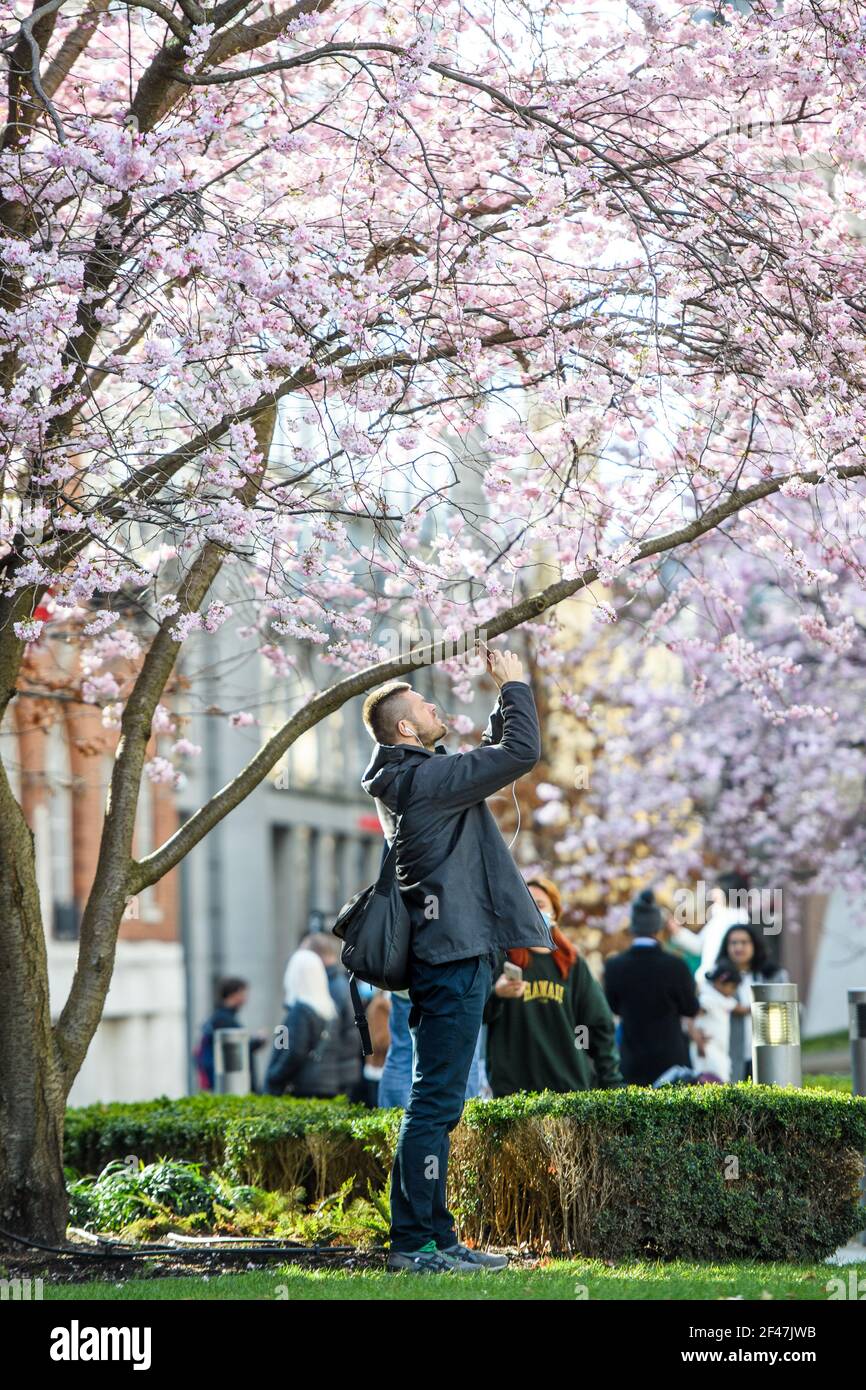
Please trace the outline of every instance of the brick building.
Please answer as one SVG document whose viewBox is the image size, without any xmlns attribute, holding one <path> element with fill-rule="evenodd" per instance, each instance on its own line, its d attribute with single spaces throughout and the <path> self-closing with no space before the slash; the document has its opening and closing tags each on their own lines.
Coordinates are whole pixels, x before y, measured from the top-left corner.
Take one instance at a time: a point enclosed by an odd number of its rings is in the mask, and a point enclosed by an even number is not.
<svg viewBox="0 0 866 1390">
<path fill-rule="evenodd" d="M 77 960 L 79 922 L 95 874 L 107 789 L 118 734 L 102 725 L 101 710 L 80 700 L 73 642 L 62 624 L 49 623 L 27 656 L 18 693 L 0 729 L 3 761 L 34 837 L 37 875 L 47 947 L 52 1017 L 57 1018 L 67 995 Z M 130 903 L 120 930 L 115 969 L 102 1021 L 71 1093 L 71 1104 L 184 1093 L 186 1086 L 184 1006 L 185 995 L 176 874 L 172 874 Z M 173 790 L 143 781 L 133 852 L 140 854 L 162 842 L 179 824 Z"/>
</svg>

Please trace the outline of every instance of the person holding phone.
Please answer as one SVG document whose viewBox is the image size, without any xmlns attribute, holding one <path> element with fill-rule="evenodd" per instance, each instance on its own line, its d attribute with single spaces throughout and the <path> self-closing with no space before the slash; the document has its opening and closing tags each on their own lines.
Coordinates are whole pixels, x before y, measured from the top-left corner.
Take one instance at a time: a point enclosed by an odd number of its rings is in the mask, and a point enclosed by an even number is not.
<svg viewBox="0 0 866 1390">
<path fill-rule="evenodd" d="M 501 960 L 499 974 L 484 1011 L 487 1028 L 487 1073 L 494 1098 L 520 1091 L 555 1091 L 562 1092 L 623 1086 L 614 1038 L 614 1020 L 601 988 L 578 951 L 557 925 L 561 912 L 561 897 L 555 884 L 548 878 L 536 877 L 528 881 L 529 891 L 551 929 L 555 950 L 536 947 L 509 950 Z"/>
<path fill-rule="evenodd" d="M 508 1257 L 469 1248 L 458 1240 L 446 1197 L 450 1134 L 462 1114 L 467 1081 L 491 984 L 495 952 L 516 947 L 553 946 L 550 931 L 509 852 L 486 800 L 532 769 L 541 755 L 539 720 L 520 658 L 511 651 L 486 652 L 486 668 L 500 692 L 479 747 L 449 755 L 439 741 L 449 732 L 435 706 L 404 681 L 392 681 L 370 694 L 364 704 L 364 723 L 377 744 L 361 785 L 374 799 L 386 839 L 397 846 L 397 879 L 411 924 L 408 970 L 411 1007 L 408 1021 L 413 1047 L 412 1082 L 397 1142 L 391 1182 L 391 1246 L 388 1270 L 432 1274 L 504 1268 Z M 398 827 L 397 816 L 402 779 L 411 772 L 413 781 Z"/>
</svg>

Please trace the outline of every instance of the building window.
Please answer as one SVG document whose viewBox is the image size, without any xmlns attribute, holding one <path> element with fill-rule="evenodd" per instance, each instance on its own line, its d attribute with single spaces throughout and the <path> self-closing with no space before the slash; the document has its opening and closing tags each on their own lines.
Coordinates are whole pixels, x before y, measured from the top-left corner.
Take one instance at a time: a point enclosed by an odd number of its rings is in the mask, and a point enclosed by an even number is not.
<svg viewBox="0 0 866 1390">
<path fill-rule="evenodd" d="M 315 726 L 299 736 L 288 751 L 290 770 L 290 786 L 309 786 L 317 780 L 320 770 L 319 743 L 319 726 Z"/>
<path fill-rule="evenodd" d="M 46 793 L 46 815 L 39 818 L 46 839 L 47 882 L 50 892 L 50 906 L 45 914 L 51 925 L 52 936 L 59 940 L 76 940 L 79 932 L 79 915 L 74 896 L 71 769 L 65 727 L 57 720 L 46 733 L 44 782 Z"/>
</svg>

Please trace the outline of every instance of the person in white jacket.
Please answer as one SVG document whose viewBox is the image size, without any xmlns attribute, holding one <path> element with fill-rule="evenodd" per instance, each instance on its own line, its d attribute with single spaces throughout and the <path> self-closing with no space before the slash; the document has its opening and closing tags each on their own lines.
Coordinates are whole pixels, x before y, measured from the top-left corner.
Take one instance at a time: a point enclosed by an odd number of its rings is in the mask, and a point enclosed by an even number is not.
<svg viewBox="0 0 866 1390">
<path fill-rule="evenodd" d="M 721 962 L 708 971 L 698 994 L 701 1012 L 697 1020 L 703 1041 L 693 1044 L 693 1063 L 695 1070 L 713 1073 L 723 1082 L 729 1082 L 731 1071 L 730 1044 L 730 1020 L 738 1006 L 737 992 L 740 981 L 739 971 L 729 962 Z"/>
<path fill-rule="evenodd" d="M 719 961 L 730 961 L 739 972 L 738 1005 L 731 1018 L 731 1081 L 738 1082 L 750 1078 L 752 1071 L 752 1036 L 751 1019 L 752 985 L 759 983 L 784 983 L 790 981 L 788 972 L 769 958 L 764 942 L 755 927 L 746 922 L 729 927 L 719 949 Z"/>
</svg>

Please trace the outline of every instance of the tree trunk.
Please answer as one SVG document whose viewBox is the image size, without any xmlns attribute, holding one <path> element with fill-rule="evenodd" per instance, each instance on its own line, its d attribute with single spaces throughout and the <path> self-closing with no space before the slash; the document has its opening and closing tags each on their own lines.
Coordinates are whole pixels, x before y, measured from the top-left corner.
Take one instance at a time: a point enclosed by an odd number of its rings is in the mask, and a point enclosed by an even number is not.
<svg viewBox="0 0 866 1390">
<path fill-rule="evenodd" d="M 36 878 L 32 836 L 11 793 L 4 771 L 0 767 L 0 1230 L 54 1244 L 64 1241 L 67 1218 L 67 1202 L 63 1172 L 63 1134 L 66 1088 L 51 1028 L 46 950 Z"/>
<path fill-rule="evenodd" d="M 0 1057 L 0 1246 L 5 1232 L 56 1245 L 64 1243 L 68 1211 L 68 1204 L 63 1171 L 63 1132 L 65 1097 L 57 1078 L 44 1077 L 44 1062 L 34 1056 L 29 1044 L 9 1048 L 5 1029 L 1 1029 L 3 1053 Z"/>
</svg>

